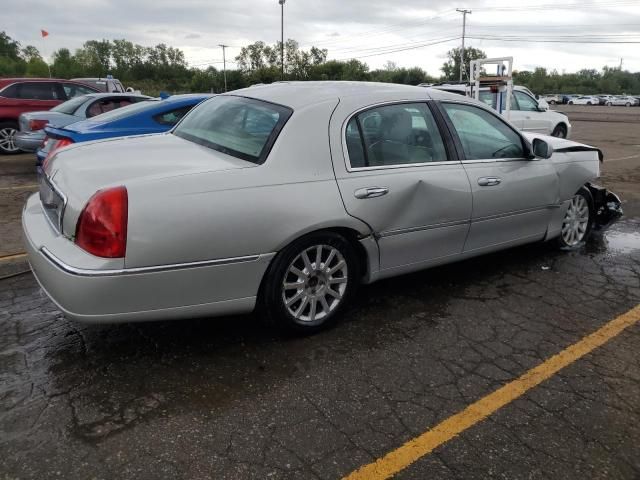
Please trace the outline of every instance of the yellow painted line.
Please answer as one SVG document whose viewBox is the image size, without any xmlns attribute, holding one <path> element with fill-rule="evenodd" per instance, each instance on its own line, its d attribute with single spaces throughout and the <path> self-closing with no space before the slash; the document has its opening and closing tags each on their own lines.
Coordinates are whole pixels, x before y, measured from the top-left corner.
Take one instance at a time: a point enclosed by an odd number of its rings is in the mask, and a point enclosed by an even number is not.
<svg viewBox="0 0 640 480">
<path fill-rule="evenodd" d="M 38 184 L 28 184 L 30 185 L 25 185 L 6 187 L 0 187 L 0 191 L 24 190 L 30 189 L 34 189 L 38 188 Z"/>
<path fill-rule="evenodd" d="M 440 446 L 476 424 L 552 376 L 562 369 L 609 341 L 628 327 L 640 321 L 640 304 L 633 309 L 611 321 L 599 329 L 524 374 L 520 377 L 474 403 L 429 430 L 375 461 L 362 467 L 345 477 L 344 480 L 379 480 L 391 477 Z"/>
<path fill-rule="evenodd" d="M 25 257 L 28 255 L 25 253 L 16 253 L 18 254 L 13 254 L 4 256 L 0 256 L 0 261 L 7 261 L 11 260 L 20 259 Z"/>
</svg>

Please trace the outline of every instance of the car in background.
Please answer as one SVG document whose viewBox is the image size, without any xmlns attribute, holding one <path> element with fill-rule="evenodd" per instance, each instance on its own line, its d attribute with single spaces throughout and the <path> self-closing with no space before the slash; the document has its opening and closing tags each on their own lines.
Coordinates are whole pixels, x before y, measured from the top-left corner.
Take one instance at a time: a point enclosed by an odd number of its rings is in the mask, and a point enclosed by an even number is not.
<svg viewBox="0 0 640 480">
<path fill-rule="evenodd" d="M 595 96 L 580 96 L 578 97 L 573 98 L 567 103 L 570 105 L 599 105 L 599 98 Z"/>
<path fill-rule="evenodd" d="M 522 86 L 513 86 L 509 118 L 514 125 L 523 131 L 539 133 L 564 138 L 569 138 L 571 131 L 571 124 L 566 114 L 548 109 L 548 105 L 544 99 L 537 100 L 530 90 Z M 487 87 L 482 87 L 479 96 L 482 102 L 498 111 L 498 94 L 493 92 Z M 432 87 L 436 89 L 454 93 L 470 95 L 471 89 L 465 84 L 439 84 Z M 506 95 L 502 94 L 502 113 L 506 116 Z"/>
<path fill-rule="evenodd" d="M 40 166 L 49 153 L 69 145 L 76 143 L 120 137 L 138 135 L 162 133 L 171 129 L 197 104 L 213 96 L 213 94 L 186 94 L 172 96 L 165 98 L 156 98 L 147 100 L 62 127 L 45 127 L 46 140 L 43 146 L 37 152 L 37 160 L 36 165 Z"/>
<path fill-rule="evenodd" d="M 97 323 L 217 316 L 250 312 L 259 304 L 266 320 L 280 328 L 308 335 L 335 323 L 353 298 L 359 285 L 528 243 L 553 240 L 563 250 L 579 250 L 601 219 L 609 223 L 620 215 L 618 197 L 589 183 L 599 175 L 602 154 L 597 148 L 558 138 L 521 132 L 491 108 L 468 97 L 413 86 L 359 82 L 304 82 L 274 83 L 219 95 L 195 107 L 170 133 L 68 146 L 49 158 L 40 177 L 40 191 L 29 198 L 21 216 L 25 243 L 35 278 L 66 316 L 74 320 Z"/>
<path fill-rule="evenodd" d="M 22 113 L 19 118 L 19 131 L 15 137 L 15 142 L 18 148 L 27 152 L 35 152 L 42 144 L 45 137 L 44 127 L 48 125 L 54 127 L 61 127 L 145 100 L 150 100 L 149 96 L 124 93 L 94 93 L 76 97 L 56 106 L 50 110 L 44 111 Z"/>
<path fill-rule="evenodd" d="M 562 104 L 567 104 L 574 98 L 578 97 L 580 95 L 574 94 L 562 94 L 561 99 L 562 97 Z"/>
<path fill-rule="evenodd" d="M 105 78 L 98 77 L 86 78 L 76 78 L 71 80 L 76 81 L 93 86 L 102 92 L 109 93 L 125 93 L 126 89 L 118 79 L 115 79 L 109 75 Z"/>
<path fill-rule="evenodd" d="M 635 97 L 629 96 L 625 96 L 622 95 L 618 96 L 613 96 L 610 101 L 608 105 L 617 106 L 624 106 L 628 107 L 636 105 L 638 101 Z"/>
<path fill-rule="evenodd" d="M 598 97 L 599 101 L 599 105 L 611 105 L 611 100 L 615 97 L 612 95 L 599 95 Z"/>
<path fill-rule="evenodd" d="M 540 97 L 540 98 L 544 99 L 547 103 L 551 105 L 560 104 L 562 103 L 562 96 L 558 94 L 551 94 L 549 95 L 544 95 Z"/>
<path fill-rule="evenodd" d="M 19 128 L 18 119 L 21 114 L 27 112 L 48 110 L 76 96 L 99 92 L 97 88 L 70 80 L 43 78 L 0 78 L 0 154 L 11 154 L 18 153 L 19 149 L 15 142 L 15 136 Z"/>
</svg>

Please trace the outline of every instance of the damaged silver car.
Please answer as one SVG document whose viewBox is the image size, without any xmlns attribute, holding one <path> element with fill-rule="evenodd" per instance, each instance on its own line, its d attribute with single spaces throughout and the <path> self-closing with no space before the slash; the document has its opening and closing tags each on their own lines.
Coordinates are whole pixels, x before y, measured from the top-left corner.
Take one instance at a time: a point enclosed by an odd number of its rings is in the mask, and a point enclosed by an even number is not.
<svg viewBox="0 0 640 480">
<path fill-rule="evenodd" d="M 596 148 L 552 137 L 522 133 L 490 108 L 469 98 L 430 89 L 389 84 L 350 82 L 287 82 L 244 89 L 215 97 L 196 107 L 168 134 L 84 143 L 61 149 L 45 164 L 40 193 L 29 198 L 22 216 L 30 262 L 42 287 L 68 317 L 87 322 L 107 322 L 222 315 L 252 311 L 258 304 L 275 325 L 307 334 L 332 324 L 343 312 L 358 285 L 531 242 L 555 241 L 563 248 L 576 248 L 586 240 L 594 226 L 611 222 L 621 214 L 618 197 L 590 183 L 598 177 L 602 155 Z"/>
</svg>

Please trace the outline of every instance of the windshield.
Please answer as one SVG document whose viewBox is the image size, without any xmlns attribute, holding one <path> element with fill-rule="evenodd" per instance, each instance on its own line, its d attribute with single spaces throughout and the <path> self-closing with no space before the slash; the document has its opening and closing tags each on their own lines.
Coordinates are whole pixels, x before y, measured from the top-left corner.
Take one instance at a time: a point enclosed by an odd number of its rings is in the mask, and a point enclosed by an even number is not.
<svg viewBox="0 0 640 480">
<path fill-rule="evenodd" d="M 66 114 L 73 115 L 79 107 L 85 103 L 89 98 L 87 95 L 81 95 L 58 105 L 50 110 L 50 111 Z"/>
<path fill-rule="evenodd" d="M 263 163 L 278 134 L 293 112 L 289 108 L 249 98 L 225 95 L 216 97 L 203 103 L 186 116 L 173 132 L 177 136 L 235 157 L 255 163 Z"/>
<path fill-rule="evenodd" d="M 99 123 L 119 120 L 128 116 L 139 113 L 157 106 L 157 102 L 162 101 L 158 99 L 151 99 L 142 101 L 101 114 L 90 118 L 89 121 Z"/>
</svg>

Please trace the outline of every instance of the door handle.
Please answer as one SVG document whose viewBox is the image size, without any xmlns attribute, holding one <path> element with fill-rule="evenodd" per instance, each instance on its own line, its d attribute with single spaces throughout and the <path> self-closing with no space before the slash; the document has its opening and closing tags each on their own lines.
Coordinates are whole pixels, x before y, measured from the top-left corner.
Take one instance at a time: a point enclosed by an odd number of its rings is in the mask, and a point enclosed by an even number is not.
<svg viewBox="0 0 640 480">
<path fill-rule="evenodd" d="M 354 194 L 355 198 L 362 199 L 379 197 L 385 195 L 389 192 L 389 187 L 367 187 L 365 188 L 361 188 L 355 191 Z"/>
<path fill-rule="evenodd" d="M 493 186 L 497 185 L 501 183 L 501 178 L 495 177 L 482 177 L 477 180 L 479 186 Z"/>
</svg>

